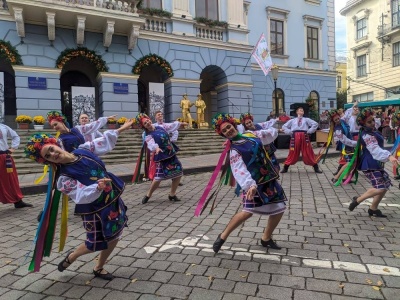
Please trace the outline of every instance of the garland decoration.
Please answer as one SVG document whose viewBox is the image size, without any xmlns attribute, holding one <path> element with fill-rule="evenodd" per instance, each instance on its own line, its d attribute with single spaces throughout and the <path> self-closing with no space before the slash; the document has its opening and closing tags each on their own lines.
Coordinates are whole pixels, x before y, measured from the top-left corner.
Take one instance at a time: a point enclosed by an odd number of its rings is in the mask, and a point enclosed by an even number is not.
<svg viewBox="0 0 400 300">
<path fill-rule="evenodd" d="M 13 65 L 23 65 L 22 59 L 17 49 L 8 42 L 3 40 L 0 40 L 0 58 L 4 58 L 5 59 Z"/>
<path fill-rule="evenodd" d="M 83 58 L 90 63 L 92 63 L 96 68 L 98 72 L 108 72 L 108 68 L 105 61 L 104 61 L 100 55 L 96 54 L 96 52 L 85 47 L 78 47 L 74 49 L 68 48 L 61 52 L 61 53 L 57 59 L 56 63 L 56 67 L 60 69 L 63 69 L 66 64 L 72 59 L 74 58 L 81 57 Z"/>
<path fill-rule="evenodd" d="M 158 65 L 169 77 L 173 77 L 174 74 L 171 66 L 166 60 L 159 56 L 155 54 L 148 54 L 150 55 L 143 56 L 141 59 L 137 60 L 132 70 L 132 73 L 139 75 L 144 67 L 154 64 Z"/>
</svg>

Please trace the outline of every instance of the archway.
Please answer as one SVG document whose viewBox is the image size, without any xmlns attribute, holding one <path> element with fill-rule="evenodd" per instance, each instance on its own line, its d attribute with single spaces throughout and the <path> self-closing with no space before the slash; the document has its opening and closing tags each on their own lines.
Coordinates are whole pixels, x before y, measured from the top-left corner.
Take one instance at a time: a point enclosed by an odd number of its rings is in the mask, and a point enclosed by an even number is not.
<svg viewBox="0 0 400 300">
<path fill-rule="evenodd" d="M 307 101 L 309 105 L 309 118 L 314 119 L 312 120 L 318 121 L 320 112 L 319 113 L 320 101 L 320 97 L 318 92 L 314 90 L 310 92 L 308 101 Z"/>
<path fill-rule="evenodd" d="M 2 73 L 1 77 L 3 82 L 0 82 L 0 100 L 4 103 L 0 103 L 1 107 L 0 116 L 0 121 L 11 127 L 15 128 L 15 120 L 17 113 L 16 98 L 15 75 L 14 69 L 13 69 L 11 64 L 4 58 L 0 58 L 0 72 Z"/>
<path fill-rule="evenodd" d="M 279 88 L 276 89 L 276 94 L 278 106 L 278 115 L 274 117 L 279 117 L 285 110 L 285 102 L 284 98 L 285 98 L 283 90 Z M 275 101 L 275 90 L 272 94 L 272 101 L 273 107 L 272 111 L 275 112 L 277 111 Z"/>
<path fill-rule="evenodd" d="M 219 67 L 214 65 L 210 65 L 203 69 L 200 75 L 201 82 L 200 87 L 200 92 L 206 105 L 205 114 L 204 118 L 207 123 L 211 124 L 211 120 L 214 115 L 218 112 L 230 112 L 235 117 L 236 108 L 233 104 L 228 98 L 228 93 L 227 78 L 225 72 Z M 236 110 L 239 114 L 240 116 L 240 111 Z"/>
</svg>

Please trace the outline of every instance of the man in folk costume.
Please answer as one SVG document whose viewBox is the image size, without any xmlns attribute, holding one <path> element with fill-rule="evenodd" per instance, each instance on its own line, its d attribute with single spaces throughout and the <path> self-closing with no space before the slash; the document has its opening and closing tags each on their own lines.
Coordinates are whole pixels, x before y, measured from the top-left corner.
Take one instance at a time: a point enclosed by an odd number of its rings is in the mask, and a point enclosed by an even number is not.
<svg viewBox="0 0 400 300">
<path fill-rule="evenodd" d="M 254 131 L 265 130 L 273 127 L 277 121 L 277 119 L 271 119 L 268 121 L 254 124 L 254 119 L 252 114 L 248 113 L 242 113 L 240 117 L 240 120 L 241 124 L 237 126 L 237 128 L 238 132 L 242 134 L 246 131 Z M 268 145 L 265 145 L 264 147 L 272 163 L 277 171 L 279 173 L 280 169 L 279 163 L 275 155 L 276 150 L 277 150 L 273 142 Z"/>
<path fill-rule="evenodd" d="M 12 157 L 12 153 L 19 147 L 20 142 L 20 138 L 16 132 L 9 127 L 5 125 L 0 123 L 0 202 L 4 204 L 13 203 L 15 208 L 32 207 L 32 205 L 28 203 L 22 201 L 23 195 L 20 188 L 19 184 L 18 175 L 16 170 L 14 161 Z M 8 140 L 9 136 L 12 140 L 10 149 L 8 145 Z"/>
<path fill-rule="evenodd" d="M 296 164 L 299 158 L 301 151 L 304 164 L 309 165 L 313 167 L 316 173 L 322 173 L 318 165 L 318 161 L 314 153 L 310 139 L 309 135 L 315 132 L 318 127 L 318 123 L 309 118 L 304 118 L 304 111 L 302 107 L 296 108 L 297 118 L 292 119 L 287 122 L 282 126 L 282 130 L 287 134 L 291 134 L 290 148 L 288 156 L 284 164 L 283 170 L 280 172 L 285 174 L 288 170 L 290 165 Z"/>
<path fill-rule="evenodd" d="M 155 117 L 156 123 L 153 125 L 163 127 L 167 132 L 169 127 L 174 126 L 173 123 L 165 123 L 164 120 L 164 114 L 160 111 L 156 111 L 155 113 Z M 175 143 L 177 142 L 179 133 L 178 130 L 175 130 L 170 134 L 170 138 L 171 142 Z"/>
<path fill-rule="evenodd" d="M 357 124 L 361 126 L 360 135 L 353 159 L 340 178 L 347 176 L 346 171 L 351 170 L 354 163 L 357 169 L 354 171 L 357 181 L 357 176 L 358 170 L 362 171 L 371 184 L 373 186 L 357 198 L 357 196 L 353 197 L 352 201 L 349 206 L 349 210 L 352 211 L 362 202 L 369 198 L 374 198 L 368 210 L 369 216 L 386 217 L 378 208 L 381 201 L 391 185 L 391 181 L 388 174 L 384 168 L 384 163 L 390 161 L 396 168 L 399 164 L 398 160 L 388 151 L 383 148 L 384 144 L 384 139 L 381 133 L 376 129 L 375 124 L 374 112 L 371 108 L 366 108 L 357 116 Z"/>
<path fill-rule="evenodd" d="M 104 135 L 98 130 L 94 132 L 90 131 L 90 133 L 88 134 L 84 134 L 85 141 L 88 142 L 92 141 L 97 138 L 101 137 Z M 79 117 L 79 122 L 82 129 L 86 127 L 84 126 L 90 123 L 89 117 L 86 113 L 82 113 Z M 100 123 L 104 123 L 104 120 L 101 122 L 102 118 L 99 118 Z M 107 119 L 106 117 L 105 119 Z"/>
<path fill-rule="evenodd" d="M 351 135 L 349 126 L 341 119 L 339 110 L 332 110 L 327 114 L 330 120 L 330 130 L 328 136 L 328 141 L 326 147 L 326 153 L 327 153 L 331 142 L 333 138 L 340 142 L 341 148 L 340 147 L 341 155 L 339 161 L 341 168 L 331 181 L 334 183 L 336 183 L 339 177 L 346 167 L 352 158 L 357 141 L 353 140 Z"/>
</svg>

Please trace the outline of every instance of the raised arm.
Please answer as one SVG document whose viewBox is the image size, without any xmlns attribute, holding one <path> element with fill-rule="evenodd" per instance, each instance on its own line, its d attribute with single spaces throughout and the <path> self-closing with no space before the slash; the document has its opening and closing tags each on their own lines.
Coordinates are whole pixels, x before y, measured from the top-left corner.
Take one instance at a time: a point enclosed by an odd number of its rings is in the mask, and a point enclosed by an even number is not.
<svg viewBox="0 0 400 300">
<path fill-rule="evenodd" d="M 91 203 L 98 199 L 103 191 L 98 189 L 98 183 L 95 183 L 88 186 L 84 185 L 78 181 L 67 176 L 61 175 L 57 182 L 57 189 L 64 194 L 68 195 L 76 204 L 86 204 Z"/>
<path fill-rule="evenodd" d="M 366 147 L 371 154 L 373 158 L 374 159 L 382 162 L 386 162 L 390 159 L 389 158 L 391 155 L 390 151 L 381 148 L 378 143 L 374 135 L 364 134 L 366 135 L 361 136 L 366 144 Z"/>
<path fill-rule="evenodd" d="M 235 150 L 231 150 L 230 153 L 230 164 L 233 175 L 235 179 L 242 189 L 245 191 L 249 190 L 252 185 L 256 186 L 256 182 L 252 178 L 250 172 L 248 171 L 246 166 L 243 160 L 241 155 Z"/>
<path fill-rule="evenodd" d="M 307 130 L 307 134 L 311 134 L 315 132 L 316 131 L 318 127 L 318 123 L 315 121 L 309 118 L 306 118 L 307 125 L 311 127 Z"/>
<path fill-rule="evenodd" d="M 267 145 L 272 143 L 278 136 L 278 130 L 272 127 L 270 128 L 252 132 L 259 138 L 263 144 L 263 145 Z"/>
<path fill-rule="evenodd" d="M 295 119 L 292 119 L 288 121 L 282 126 L 282 130 L 287 134 L 292 134 L 291 128 L 292 124 L 293 123 Z"/>
</svg>

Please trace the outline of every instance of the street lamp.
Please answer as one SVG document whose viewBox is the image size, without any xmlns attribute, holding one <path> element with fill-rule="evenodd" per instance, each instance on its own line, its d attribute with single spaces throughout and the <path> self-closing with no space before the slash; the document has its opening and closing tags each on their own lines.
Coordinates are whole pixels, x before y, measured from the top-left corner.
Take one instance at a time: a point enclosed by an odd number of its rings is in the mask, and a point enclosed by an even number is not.
<svg viewBox="0 0 400 300">
<path fill-rule="evenodd" d="M 279 117 L 279 107 L 277 93 L 277 83 L 279 68 L 276 64 L 274 64 L 271 69 L 272 76 L 274 81 L 274 92 L 275 110 L 275 116 L 276 118 Z"/>
</svg>

